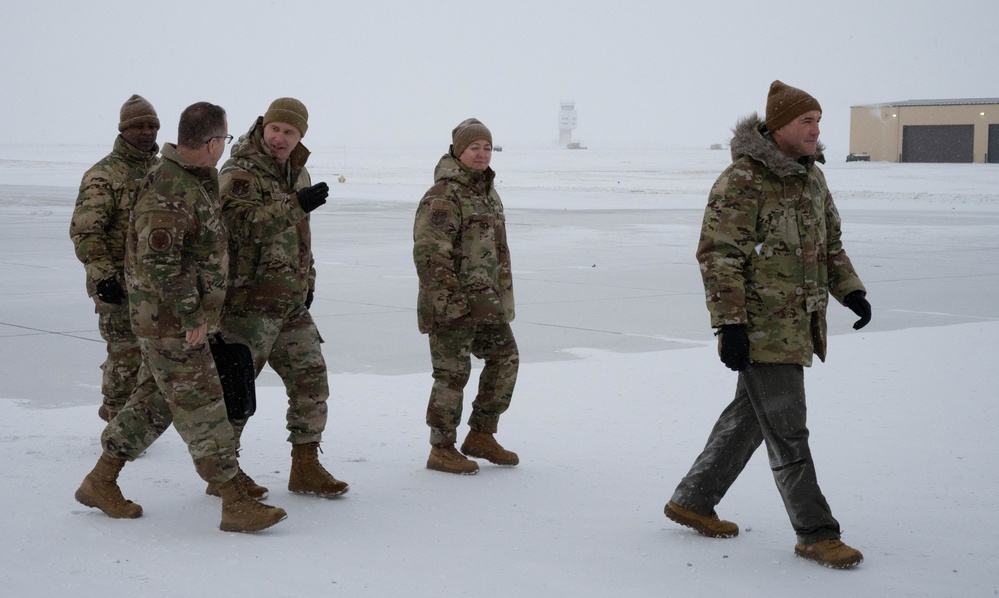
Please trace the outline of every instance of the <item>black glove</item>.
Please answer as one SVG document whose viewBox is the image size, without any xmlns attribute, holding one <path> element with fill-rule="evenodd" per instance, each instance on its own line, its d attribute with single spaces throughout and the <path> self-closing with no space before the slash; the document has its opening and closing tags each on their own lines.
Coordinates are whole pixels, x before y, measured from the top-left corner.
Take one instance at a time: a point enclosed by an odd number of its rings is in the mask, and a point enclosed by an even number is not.
<svg viewBox="0 0 999 598">
<path fill-rule="evenodd" d="M 870 304 L 866 299 L 864 291 L 857 290 L 850 293 L 843 299 L 843 304 L 861 318 L 853 325 L 854 330 L 859 330 L 865 326 L 871 321 L 872 311 Z"/>
<path fill-rule="evenodd" d="M 307 293 L 307 296 L 305 301 L 305 305 L 307 309 L 310 309 L 314 299 L 314 291 L 310 289 Z"/>
<path fill-rule="evenodd" d="M 321 182 L 317 184 L 297 191 L 296 194 L 298 201 L 303 210 L 308 213 L 326 203 L 326 199 L 329 194 L 329 188 L 326 182 Z"/>
<path fill-rule="evenodd" d="M 112 277 L 97 283 L 96 288 L 97 296 L 103 302 L 117 305 L 121 305 L 126 296 L 122 287 L 116 278 Z"/>
<path fill-rule="evenodd" d="M 750 363 L 749 355 L 750 345 L 746 325 L 740 324 L 736 325 L 722 325 L 716 333 L 719 338 L 719 353 L 721 360 L 726 366 L 734 371 L 744 370 Z"/>
</svg>

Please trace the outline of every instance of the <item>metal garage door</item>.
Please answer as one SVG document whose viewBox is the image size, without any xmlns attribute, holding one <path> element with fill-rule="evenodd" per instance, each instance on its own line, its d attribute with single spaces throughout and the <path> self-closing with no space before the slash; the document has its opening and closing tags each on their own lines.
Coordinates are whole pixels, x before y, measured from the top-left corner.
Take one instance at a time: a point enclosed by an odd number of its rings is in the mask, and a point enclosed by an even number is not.
<svg viewBox="0 0 999 598">
<path fill-rule="evenodd" d="M 902 162 L 930 162 L 969 163 L 973 162 L 974 125 L 916 125 L 903 126 Z"/>
<path fill-rule="evenodd" d="M 994 124 L 990 124 L 988 132 L 987 161 L 989 163 L 999 163 L 999 125 Z"/>
</svg>

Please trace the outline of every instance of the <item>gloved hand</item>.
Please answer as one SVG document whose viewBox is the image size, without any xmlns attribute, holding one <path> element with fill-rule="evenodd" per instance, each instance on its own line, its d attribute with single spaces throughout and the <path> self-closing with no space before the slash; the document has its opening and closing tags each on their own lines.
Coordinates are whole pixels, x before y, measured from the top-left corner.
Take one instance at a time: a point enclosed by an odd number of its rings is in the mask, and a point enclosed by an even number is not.
<svg viewBox="0 0 999 598">
<path fill-rule="evenodd" d="M 122 287 L 116 278 L 112 277 L 97 283 L 96 288 L 97 296 L 103 302 L 117 305 L 121 305 L 126 296 Z"/>
<path fill-rule="evenodd" d="M 850 293 L 843 299 L 843 304 L 861 318 L 852 326 L 856 331 L 866 326 L 870 321 L 872 316 L 872 310 L 870 304 L 866 299 L 864 291 L 857 290 Z"/>
<path fill-rule="evenodd" d="M 326 199 L 329 194 L 329 188 L 326 182 L 321 182 L 312 186 L 298 190 L 296 194 L 299 203 L 303 210 L 308 213 L 326 203 Z"/>
<path fill-rule="evenodd" d="M 314 291 L 310 289 L 307 293 L 307 296 L 305 301 L 305 305 L 307 309 L 310 309 L 314 299 Z"/>
<path fill-rule="evenodd" d="M 726 366 L 734 371 L 743 371 L 750 363 L 749 354 L 750 344 L 747 331 L 747 326 L 742 324 L 722 325 L 715 334 L 719 337 L 719 353 L 721 360 Z"/>
</svg>

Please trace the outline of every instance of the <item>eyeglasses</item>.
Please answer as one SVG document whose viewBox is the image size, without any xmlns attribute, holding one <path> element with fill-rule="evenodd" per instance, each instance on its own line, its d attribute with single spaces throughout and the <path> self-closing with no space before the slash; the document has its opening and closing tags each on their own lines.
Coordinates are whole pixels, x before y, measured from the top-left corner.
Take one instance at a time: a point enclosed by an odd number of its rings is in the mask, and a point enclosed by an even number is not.
<svg viewBox="0 0 999 598">
<path fill-rule="evenodd" d="M 233 135 L 229 134 L 224 136 L 214 136 L 209 138 L 205 142 L 206 144 L 213 139 L 224 139 L 226 144 L 230 144 L 234 139 Z"/>
</svg>

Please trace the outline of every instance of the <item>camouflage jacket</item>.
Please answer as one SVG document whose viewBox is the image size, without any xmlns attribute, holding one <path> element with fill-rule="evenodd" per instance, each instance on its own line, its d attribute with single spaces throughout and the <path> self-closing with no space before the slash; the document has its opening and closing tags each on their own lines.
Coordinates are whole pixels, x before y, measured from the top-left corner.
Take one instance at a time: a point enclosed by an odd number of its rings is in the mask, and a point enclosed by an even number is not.
<svg viewBox="0 0 999 598">
<path fill-rule="evenodd" d="M 755 113 L 737 124 L 731 144 L 733 162 L 719 177 L 710 192 L 696 254 L 702 276 L 712 328 L 728 324 L 747 324 L 751 346 L 750 359 L 755 362 L 811 365 L 813 353 L 824 361 L 826 354 L 826 310 L 830 293 L 840 302 L 850 291 L 865 290 L 841 243 L 841 221 L 823 175 L 815 162 L 824 162 L 820 147 L 815 155 L 794 161 L 785 156 L 765 130 L 764 123 Z"/>
<path fill-rule="evenodd" d="M 305 165 L 310 153 L 300 142 L 284 165 L 279 165 L 266 150 L 263 139 L 263 120 L 260 116 L 247 133 L 241 137 L 233 147 L 230 159 L 221 167 L 219 177 L 224 217 L 230 234 L 230 288 L 226 303 L 226 312 L 262 311 L 278 316 L 286 314 L 290 308 L 304 303 L 309 290 L 314 290 L 316 274 L 311 246 L 310 217 L 300 206 L 293 192 L 311 185 L 311 179 Z"/>
<path fill-rule="evenodd" d="M 125 269 L 133 333 L 142 338 L 177 338 L 207 322 L 210 334 L 217 330 L 224 299 L 228 272 L 227 240 L 218 193 L 218 177 L 215 167 L 197 167 L 188 163 L 173 144 L 165 144 L 162 162 L 147 173 L 132 212 Z"/>
<path fill-rule="evenodd" d="M 111 153 L 93 166 L 83 176 L 71 222 L 69 232 L 77 256 L 85 267 L 87 293 L 94 298 L 98 312 L 106 313 L 119 306 L 103 303 L 96 296 L 96 286 L 98 282 L 115 276 L 124 288 L 124 268 L 125 248 L 130 212 L 139 186 L 146 172 L 159 162 L 157 145 L 151 152 L 142 152 L 129 144 L 119 135 L 116 139 Z"/>
<path fill-rule="evenodd" d="M 435 170 L 435 185 L 426 192 L 416 211 L 413 254 L 419 280 L 418 321 L 420 332 L 427 333 L 439 326 L 447 326 L 460 318 L 474 325 L 508 323 L 515 317 L 511 263 L 502 203 L 493 186 L 495 174 L 491 169 L 479 173 L 468 169 L 449 154 L 442 157 Z"/>
</svg>

